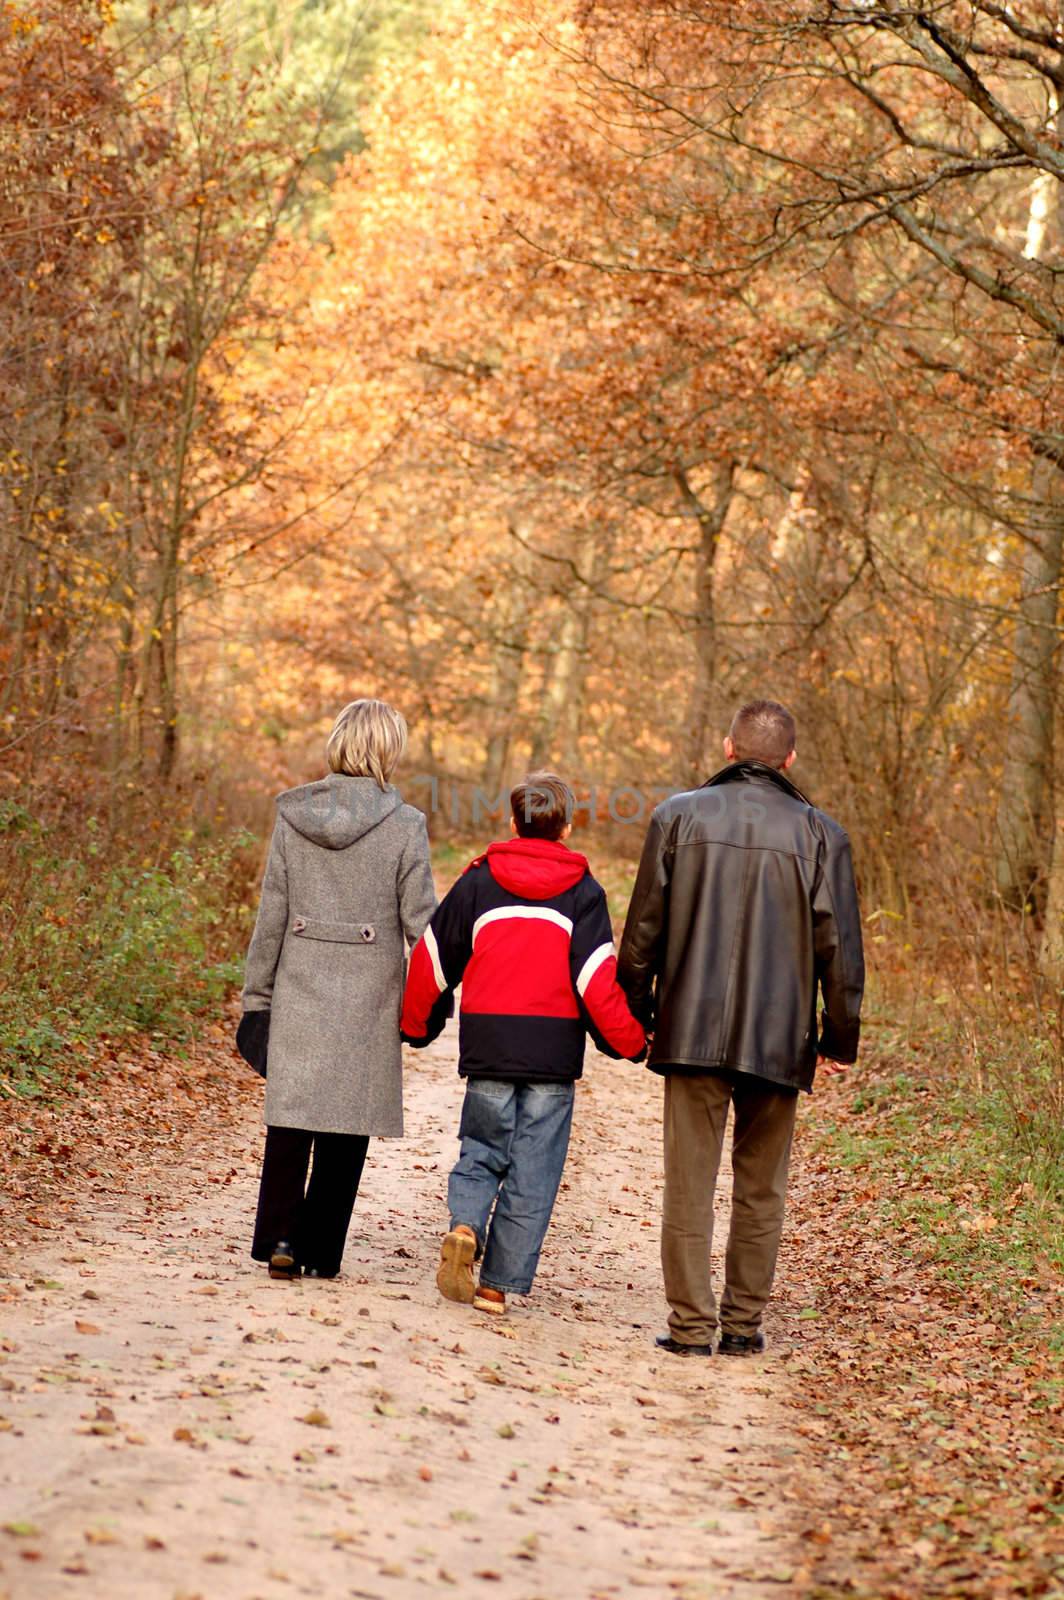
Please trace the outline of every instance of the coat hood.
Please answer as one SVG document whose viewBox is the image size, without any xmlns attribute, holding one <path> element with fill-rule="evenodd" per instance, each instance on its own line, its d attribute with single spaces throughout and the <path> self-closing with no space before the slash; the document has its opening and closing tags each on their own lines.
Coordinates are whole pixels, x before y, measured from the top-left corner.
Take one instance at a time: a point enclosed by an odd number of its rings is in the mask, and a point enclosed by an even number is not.
<svg viewBox="0 0 1064 1600">
<path fill-rule="evenodd" d="M 575 886 L 589 870 L 587 859 L 558 841 L 529 838 L 515 838 L 507 841 L 492 843 L 485 854 L 472 864 L 486 860 L 493 877 L 508 892 L 529 899 L 550 899 Z"/>
<path fill-rule="evenodd" d="M 278 812 L 297 832 L 314 844 L 330 849 L 343 849 L 357 841 L 395 811 L 401 803 L 399 792 L 391 785 L 382 791 L 374 779 L 334 773 L 322 780 L 286 791 L 277 798 Z"/>
</svg>

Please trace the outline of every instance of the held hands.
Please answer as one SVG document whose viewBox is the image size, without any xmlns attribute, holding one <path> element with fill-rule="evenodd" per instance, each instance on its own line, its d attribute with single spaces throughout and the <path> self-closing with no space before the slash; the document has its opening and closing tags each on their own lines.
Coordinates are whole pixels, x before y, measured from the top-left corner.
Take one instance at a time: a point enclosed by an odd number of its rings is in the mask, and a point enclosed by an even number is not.
<svg viewBox="0 0 1064 1600">
<path fill-rule="evenodd" d="M 817 1061 L 817 1068 L 824 1076 L 834 1076 L 843 1074 L 850 1070 L 851 1064 L 838 1062 L 819 1054 Z"/>
</svg>

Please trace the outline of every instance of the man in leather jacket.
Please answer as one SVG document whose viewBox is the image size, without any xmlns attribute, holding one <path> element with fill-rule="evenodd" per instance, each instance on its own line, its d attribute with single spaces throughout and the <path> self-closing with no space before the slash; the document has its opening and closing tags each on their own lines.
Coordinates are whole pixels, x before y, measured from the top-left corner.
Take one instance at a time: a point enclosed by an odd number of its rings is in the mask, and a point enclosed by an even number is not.
<svg viewBox="0 0 1064 1600">
<path fill-rule="evenodd" d="M 847 835 L 837 823 L 813 806 L 785 775 L 796 757 L 794 718 L 776 701 L 754 701 L 737 711 L 723 747 L 728 764 L 699 789 L 670 797 L 652 815 L 620 949 L 617 974 L 633 1012 L 653 1036 L 648 1066 L 665 1077 L 664 1116 L 665 1185 L 661 1250 L 670 1329 L 657 1343 L 673 1353 L 711 1355 L 719 1321 L 721 1354 L 747 1354 L 765 1348 L 760 1321 L 772 1287 L 783 1219 L 789 1155 L 799 1090 L 810 1090 L 818 1064 L 855 1062 L 864 976 L 860 917 Z M 709 1274 L 714 1194 L 729 1104 L 734 1107 L 732 1214 L 719 1316 Z M 817 989 L 824 1008 L 817 1032 Z"/>
</svg>

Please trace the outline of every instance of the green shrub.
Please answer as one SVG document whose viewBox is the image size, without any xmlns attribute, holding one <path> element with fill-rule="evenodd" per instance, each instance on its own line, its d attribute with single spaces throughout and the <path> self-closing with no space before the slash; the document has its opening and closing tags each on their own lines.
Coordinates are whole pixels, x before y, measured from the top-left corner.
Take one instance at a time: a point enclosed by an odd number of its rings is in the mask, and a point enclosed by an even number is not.
<svg viewBox="0 0 1064 1600">
<path fill-rule="evenodd" d="M 36 1095 L 58 1086 L 84 1047 L 99 1039 L 148 1034 L 169 1042 L 188 1038 L 195 1030 L 197 1017 L 219 1005 L 228 987 L 239 979 L 239 957 L 246 941 L 250 912 L 244 887 L 248 835 L 240 831 L 218 841 L 194 842 L 191 832 L 152 861 L 105 849 L 92 818 L 76 842 L 42 826 L 21 807 L 0 806 L 0 908 L 7 933 L 0 954 L 0 1093 Z"/>
<path fill-rule="evenodd" d="M 1010 1033 L 987 1026 L 961 1031 L 940 1009 L 924 1016 L 920 1028 L 898 1028 L 894 1016 L 879 1011 L 883 998 L 873 990 L 872 1016 L 860 1067 L 814 1110 L 814 1137 L 839 1165 L 862 1174 L 899 1247 L 935 1262 L 949 1280 L 1024 1298 L 1026 1282 L 1042 1273 L 1064 1271 L 1064 1123 L 1061 1113 L 1061 1065 L 1055 1041 L 1015 1025 Z"/>
</svg>

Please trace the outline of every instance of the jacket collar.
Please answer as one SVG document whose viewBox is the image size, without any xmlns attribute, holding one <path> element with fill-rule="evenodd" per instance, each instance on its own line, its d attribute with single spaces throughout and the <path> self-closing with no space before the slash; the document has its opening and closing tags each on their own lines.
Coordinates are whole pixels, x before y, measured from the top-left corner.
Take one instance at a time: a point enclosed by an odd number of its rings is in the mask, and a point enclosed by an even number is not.
<svg viewBox="0 0 1064 1600">
<path fill-rule="evenodd" d="M 767 779 L 783 791 L 807 805 L 813 805 L 808 797 L 781 771 L 757 760 L 745 760 L 730 763 L 708 779 L 701 787 L 706 788 L 740 780 L 754 778 Z"/>
</svg>

